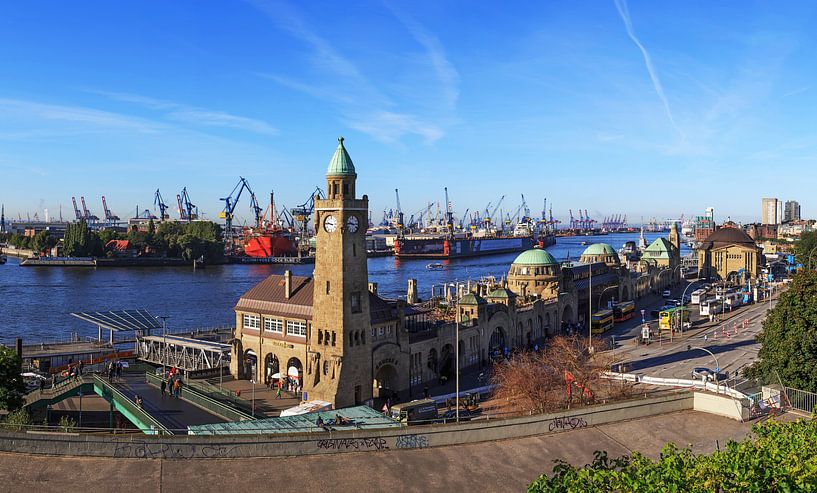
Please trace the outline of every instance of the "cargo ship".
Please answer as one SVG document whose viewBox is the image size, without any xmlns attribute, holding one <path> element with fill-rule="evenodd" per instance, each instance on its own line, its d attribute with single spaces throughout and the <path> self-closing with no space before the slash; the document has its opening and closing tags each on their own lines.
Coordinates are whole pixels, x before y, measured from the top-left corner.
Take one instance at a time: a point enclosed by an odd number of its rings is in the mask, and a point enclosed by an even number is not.
<svg viewBox="0 0 817 493">
<path fill-rule="evenodd" d="M 524 251 L 535 247 L 546 248 L 555 244 L 555 238 L 550 232 L 543 232 L 537 236 L 530 232 L 520 235 L 518 230 L 511 234 L 479 234 L 417 235 L 398 237 L 394 244 L 394 254 L 396 258 L 445 259 L 462 258 Z"/>
</svg>

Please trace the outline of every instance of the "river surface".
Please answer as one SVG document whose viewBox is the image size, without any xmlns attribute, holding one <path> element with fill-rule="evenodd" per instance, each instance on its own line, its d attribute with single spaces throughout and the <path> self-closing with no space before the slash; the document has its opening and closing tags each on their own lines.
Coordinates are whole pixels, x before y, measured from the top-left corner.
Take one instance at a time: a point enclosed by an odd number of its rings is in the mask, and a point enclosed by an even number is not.
<svg viewBox="0 0 817 493">
<path fill-rule="evenodd" d="M 310 276 L 314 265 L 234 265 L 212 266 L 196 270 L 180 267 L 99 268 L 19 267 L 19 259 L 9 257 L 8 263 L 0 266 L 0 341 L 9 342 L 20 336 L 26 343 L 47 340 L 66 340 L 75 332 L 82 336 L 96 336 L 96 327 L 71 316 L 70 312 L 119 310 L 141 308 L 149 310 L 154 316 L 168 315 L 169 330 L 231 326 L 235 324 L 233 308 L 239 297 L 257 283 L 272 274 L 282 274 L 288 267 L 296 275 Z M 373 258 L 368 261 L 370 281 L 378 283 L 378 292 L 385 297 L 405 297 L 408 278 L 417 278 L 420 297 L 427 298 L 433 285 L 491 276 L 499 278 L 506 274 L 517 253 L 447 261 L 442 269 L 428 270 L 429 260 L 397 260 L 392 257 Z M 638 241 L 638 233 L 599 236 L 561 237 L 547 250 L 559 260 L 576 259 L 587 246 L 580 243 L 606 242 L 618 250 L 628 240 Z M 667 233 L 647 233 L 649 241 Z M 690 252 L 685 246 L 682 255 Z"/>
</svg>

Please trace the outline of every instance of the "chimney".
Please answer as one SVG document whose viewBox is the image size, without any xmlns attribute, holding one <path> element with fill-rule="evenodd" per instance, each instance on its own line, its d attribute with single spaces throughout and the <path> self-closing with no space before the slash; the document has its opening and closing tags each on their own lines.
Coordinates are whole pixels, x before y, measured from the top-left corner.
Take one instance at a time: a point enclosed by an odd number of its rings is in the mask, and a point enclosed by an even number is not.
<svg viewBox="0 0 817 493">
<path fill-rule="evenodd" d="M 290 270 L 286 270 L 284 275 L 285 283 L 285 298 L 288 299 L 290 298 L 291 294 L 292 285 L 291 272 Z"/>
<path fill-rule="evenodd" d="M 369 282 L 368 284 L 368 288 L 371 293 L 377 295 L 378 283 L 374 282 Z"/>
</svg>

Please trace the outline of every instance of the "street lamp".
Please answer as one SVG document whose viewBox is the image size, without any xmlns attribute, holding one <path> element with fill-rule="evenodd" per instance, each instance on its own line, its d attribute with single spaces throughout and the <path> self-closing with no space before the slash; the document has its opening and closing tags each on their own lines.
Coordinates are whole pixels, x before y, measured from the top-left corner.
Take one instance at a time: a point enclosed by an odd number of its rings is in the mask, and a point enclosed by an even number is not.
<svg viewBox="0 0 817 493">
<path fill-rule="evenodd" d="M 717 393 L 719 393 L 719 383 L 718 374 L 720 371 L 720 367 L 716 356 L 709 350 L 705 348 L 701 347 L 696 347 L 689 345 L 687 347 L 687 351 L 694 349 L 698 349 L 706 352 L 712 356 L 715 362 L 716 366 L 715 371 L 715 375 L 714 377 L 716 384 Z"/>
<path fill-rule="evenodd" d="M 703 282 L 703 280 L 698 279 L 700 280 L 694 281 L 692 282 L 687 285 L 682 294 L 681 301 L 682 305 L 686 303 L 684 301 L 685 299 L 685 295 L 688 289 L 693 285 L 700 282 Z"/>
<path fill-rule="evenodd" d="M 616 284 L 614 285 L 608 286 L 604 288 L 600 294 L 600 298 L 597 306 L 597 310 L 600 310 L 600 307 L 604 292 L 605 292 L 610 289 L 617 288 L 620 286 Z"/>
<path fill-rule="evenodd" d="M 660 282 L 661 276 L 662 274 L 668 271 L 671 273 L 675 273 L 673 272 L 678 269 L 683 267 L 683 264 L 679 264 L 679 265 L 673 268 L 669 268 L 669 267 L 662 269 L 659 273 L 658 278 Z"/>
</svg>

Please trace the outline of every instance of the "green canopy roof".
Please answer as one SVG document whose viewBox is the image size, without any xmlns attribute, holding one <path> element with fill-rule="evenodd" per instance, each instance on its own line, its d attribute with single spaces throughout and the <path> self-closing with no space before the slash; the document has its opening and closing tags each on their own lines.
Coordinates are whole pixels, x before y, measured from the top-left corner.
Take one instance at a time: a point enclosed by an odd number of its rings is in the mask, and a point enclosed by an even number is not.
<svg viewBox="0 0 817 493">
<path fill-rule="evenodd" d="M 589 246 L 585 250 L 582 255 L 590 255 L 594 256 L 601 255 L 617 255 L 617 252 L 609 245 L 605 243 L 596 243 Z"/>
<path fill-rule="evenodd" d="M 644 255 L 649 258 L 657 258 L 668 259 L 671 257 L 671 253 L 675 247 L 665 237 L 657 237 L 645 250 Z"/>
<path fill-rule="evenodd" d="M 354 165 L 350 157 L 343 144 L 344 138 L 339 136 L 338 141 L 339 143 L 327 169 L 327 176 L 356 176 Z"/>
<path fill-rule="evenodd" d="M 505 288 L 497 288 L 487 293 L 487 298 L 510 298 L 516 295 L 509 290 Z"/>
<path fill-rule="evenodd" d="M 542 249 L 531 249 L 520 254 L 513 262 L 513 264 L 526 265 L 557 265 L 558 261 L 549 253 Z"/>
<path fill-rule="evenodd" d="M 483 298 L 479 296 L 472 293 L 466 293 L 459 301 L 459 305 L 475 305 L 484 304 L 487 302 Z"/>
</svg>

